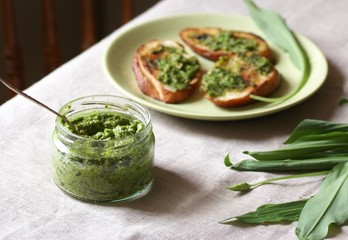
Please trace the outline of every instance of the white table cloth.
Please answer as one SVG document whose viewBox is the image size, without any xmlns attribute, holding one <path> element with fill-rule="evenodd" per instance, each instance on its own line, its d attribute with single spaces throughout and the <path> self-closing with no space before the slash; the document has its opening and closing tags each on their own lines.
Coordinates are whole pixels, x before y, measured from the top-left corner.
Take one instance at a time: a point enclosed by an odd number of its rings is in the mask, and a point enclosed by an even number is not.
<svg viewBox="0 0 348 240">
<path fill-rule="evenodd" d="M 320 119 L 338 122 L 348 122 L 348 105 L 339 107 L 338 102 L 344 96 L 348 97 L 348 29 L 348 2 L 344 0 L 329 1 L 321 0 L 304 1 L 300 0 L 262 0 L 255 2 L 263 7 L 273 9 L 282 15 L 293 30 L 308 37 L 321 48 L 329 62 L 329 74 L 322 88 L 313 96 L 301 104 L 281 112 L 267 116 L 248 120 L 217 122 L 192 120 L 175 117 L 151 110 L 156 140 L 155 181 L 153 189 L 144 197 L 130 203 L 97 205 L 83 202 L 70 198 L 57 188 L 51 179 L 51 138 L 55 117 L 51 114 L 19 96 L 0 106 L 0 239 L 186 239 L 280 239 L 285 240 L 296 239 L 295 232 L 296 223 L 264 226 L 233 226 L 218 224 L 220 220 L 250 211 L 263 204 L 284 202 L 308 197 L 316 192 L 323 177 L 294 180 L 264 186 L 245 194 L 235 193 L 225 189 L 230 184 L 243 181 L 257 181 L 276 175 L 268 173 L 237 173 L 226 168 L 223 163 L 224 156 L 230 152 L 233 160 L 242 160 L 244 150 L 269 150 L 278 148 L 299 122 L 306 118 Z M 106 78 L 101 63 L 105 49 L 119 29 L 96 45 L 64 65 L 25 91 L 56 110 L 68 101 L 83 96 L 94 94 L 110 94 L 121 95 Z M 128 28 L 138 23 L 164 16 L 200 12 L 248 15 L 243 1 L 221 0 L 164 0 L 123 27 Z M 348 227 L 344 226 L 334 238 L 339 239 L 348 239 Z"/>
</svg>

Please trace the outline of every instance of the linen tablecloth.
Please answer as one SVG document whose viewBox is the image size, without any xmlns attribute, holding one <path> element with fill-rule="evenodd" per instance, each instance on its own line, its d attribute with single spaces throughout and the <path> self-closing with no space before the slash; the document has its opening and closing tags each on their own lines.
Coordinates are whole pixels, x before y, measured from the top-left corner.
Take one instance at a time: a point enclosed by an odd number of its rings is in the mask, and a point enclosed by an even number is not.
<svg viewBox="0 0 348 240">
<path fill-rule="evenodd" d="M 344 0 L 329 1 L 321 0 L 304 1 L 300 0 L 260 0 L 255 2 L 263 7 L 273 9 L 282 15 L 293 30 L 308 37 L 319 46 L 327 58 L 329 65 L 328 77 L 321 89 L 306 101 L 292 108 L 267 116 L 247 120 L 216 122 L 192 120 L 171 116 L 150 109 L 156 138 L 155 181 L 153 189 L 144 197 L 132 202 L 117 204 L 90 204 L 70 198 L 57 188 L 51 178 L 51 138 L 55 116 L 18 96 L 3 104 L 0 109 L 0 239 L 223 239 L 296 239 L 295 232 L 296 223 L 279 225 L 255 226 L 241 225 L 233 226 L 218 224 L 220 220 L 254 210 L 260 205 L 268 203 L 279 203 L 308 197 L 315 194 L 323 178 L 319 177 L 287 181 L 258 188 L 246 194 L 238 194 L 225 189 L 232 183 L 244 181 L 256 181 L 277 175 L 269 173 L 243 173 L 233 172 L 224 166 L 223 159 L 228 152 L 233 159 L 242 160 L 244 150 L 269 150 L 278 148 L 299 122 L 307 118 L 327 120 L 338 122 L 348 122 L 348 106 L 339 106 L 338 101 L 348 94 L 346 80 L 348 76 L 348 33 L 346 25 L 348 21 L 348 2 Z M 221 0 L 166 0 L 159 3 L 88 50 L 64 65 L 25 91 L 56 110 L 68 101 L 83 96 L 95 94 L 106 94 L 123 95 L 107 80 L 102 68 L 102 56 L 107 46 L 116 34 L 139 23 L 164 16 L 201 12 L 240 15 L 248 15 L 243 1 Z M 340 239 L 348 239 L 348 227 L 344 226 L 334 237 Z"/>
</svg>

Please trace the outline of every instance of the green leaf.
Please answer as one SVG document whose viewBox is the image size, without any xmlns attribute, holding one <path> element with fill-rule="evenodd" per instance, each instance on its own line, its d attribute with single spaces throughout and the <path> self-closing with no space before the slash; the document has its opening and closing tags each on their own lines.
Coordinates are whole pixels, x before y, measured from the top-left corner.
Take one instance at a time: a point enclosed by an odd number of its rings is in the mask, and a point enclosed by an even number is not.
<svg viewBox="0 0 348 240">
<path fill-rule="evenodd" d="M 254 21 L 272 43 L 279 47 L 285 51 L 289 54 L 291 59 L 294 64 L 301 72 L 301 80 L 298 86 L 294 90 L 294 91 L 282 97 L 278 98 L 267 98 L 253 95 L 252 98 L 256 100 L 267 102 L 272 102 L 283 101 L 295 95 L 306 83 L 309 77 L 310 71 L 310 65 L 308 57 L 306 53 L 302 47 L 294 33 L 290 30 L 285 21 L 280 15 L 273 11 L 265 9 L 261 9 L 254 4 L 252 0 L 245 0 L 245 3 L 248 9 L 250 14 Z"/>
<path fill-rule="evenodd" d="M 306 142 L 311 142 L 325 140 L 329 140 L 333 142 L 348 142 L 348 132 L 329 132 L 331 133 L 316 134 L 310 135 L 306 135 L 298 139 L 296 142 L 295 142 L 291 144 L 296 144 Z"/>
<path fill-rule="evenodd" d="M 247 160 L 243 160 L 232 165 L 231 168 L 238 171 L 262 171 L 269 172 L 274 171 L 272 172 L 278 171 L 276 172 L 283 171 L 307 171 L 326 170 L 330 170 L 334 167 L 339 164 L 348 162 L 348 156 L 344 156 L 342 157 L 332 157 L 318 158 L 302 160 L 283 160 L 265 161 Z"/>
<path fill-rule="evenodd" d="M 229 155 L 230 154 L 227 154 L 224 159 L 224 163 L 226 167 L 229 167 L 233 165 L 230 160 Z"/>
<path fill-rule="evenodd" d="M 297 221 L 304 206 L 308 199 L 284 203 L 278 204 L 269 204 L 263 205 L 257 208 L 256 211 L 247 213 L 242 215 L 226 219 L 220 222 L 224 224 L 232 224 L 238 221 L 254 224 L 277 223 L 285 221 Z"/>
<path fill-rule="evenodd" d="M 260 161 L 268 161 L 279 160 L 294 159 L 299 158 L 304 155 L 315 153 L 328 151 L 333 150 L 341 150 L 348 149 L 348 138 L 346 139 L 329 139 L 317 141 L 309 141 L 291 144 L 281 148 L 275 150 L 269 151 L 259 151 L 255 152 L 245 151 L 244 153 L 249 155 Z"/>
<path fill-rule="evenodd" d="M 321 185 L 317 194 L 306 203 L 300 216 L 298 224 L 297 223 L 296 233 L 299 239 L 323 239 L 327 235 L 330 225 L 334 223 L 338 225 L 344 224 L 348 219 L 347 197 L 348 195 L 348 163 L 338 165 L 334 168 L 332 170 Z"/>
<path fill-rule="evenodd" d="M 251 0 L 245 0 L 245 3 L 251 16 L 255 22 L 258 26 L 272 43 L 276 45 L 285 51 L 289 53 L 291 59 L 295 66 L 300 70 L 304 68 L 304 65 L 302 49 L 296 38 L 291 30 L 290 30 L 285 21 L 279 14 L 271 10 L 264 9 L 260 8 Z"/>
<path fill-rule="evenodd" d="M 288 144 L 293 143 L 298 141 L 302 138 L 309 135 L 318 135 L 335 132 L 348 132 L 348 124 L 336 123 L 331 122 L 327 121 L 318 120 L 310 119 L 305 119 L 297 126 L 289 137 L 285 142 L 285 144 Z"/>
</svg>

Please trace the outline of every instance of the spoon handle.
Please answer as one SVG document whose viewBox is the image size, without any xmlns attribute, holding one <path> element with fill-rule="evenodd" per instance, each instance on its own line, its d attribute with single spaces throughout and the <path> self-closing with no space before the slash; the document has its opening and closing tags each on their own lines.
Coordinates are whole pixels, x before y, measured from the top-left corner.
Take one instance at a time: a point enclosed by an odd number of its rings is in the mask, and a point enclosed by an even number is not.
<svg viewBox="0 0 348 240">
<path fill-rule="evenodd" d="M 66 117 L 67 116 L 62 115 L 44 104 L 33 98 L 22 91 L 16 88 L 10 84 L 6 82 L 2 79 L 0 77 L 0 81 L 8 88 L 18 94 L 33 102 L 46 109 L 53 113 L 59 117 L 65 122 L 72 128 L 73 132 L 77 133 L 77 129 L 75 125 L 70 122 Z"/>
</svg>

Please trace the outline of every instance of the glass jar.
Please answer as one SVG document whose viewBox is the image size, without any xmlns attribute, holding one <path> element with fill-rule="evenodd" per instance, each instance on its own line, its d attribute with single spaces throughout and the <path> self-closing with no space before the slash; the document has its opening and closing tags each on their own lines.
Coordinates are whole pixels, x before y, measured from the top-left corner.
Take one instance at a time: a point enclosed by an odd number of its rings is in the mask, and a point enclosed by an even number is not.
<svg viewBox="0 0 348 240">
<path fill-rule="evenodd" d="M 71 121 L 79 117 L 105 113 L 118 115 L 132 119 L 136 118 L 143 123 L 143 128 L 139 131 L 129 136 L 116 139 L 102 140 L 95 139 L 88 137 L 83 137 L 72 132 L 60 118 L 57 118 L 55 128 L 53 132 L 53 152 L 52 156 L 53 170 L 53 179 L 57 186 L 71 196 L 81 200 L 97 202 L 114 202 L 130 200 L 143 196 L 151 189 L 153 181 L 154 147 L 154 136 L 152 130 L 152 125 L 149 111 L 138 103 L 125 98 L 107 95 L 96 95 L 80 98 L 72 101 L 63 106 L 59 111 L 60 114 L 64 115 Z"/>
</svg>

